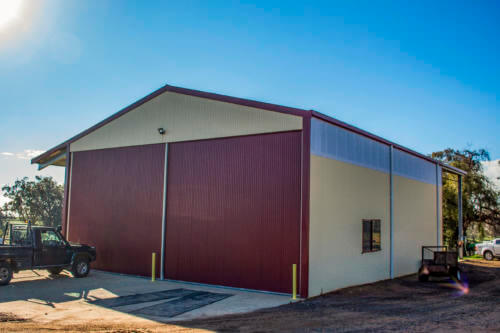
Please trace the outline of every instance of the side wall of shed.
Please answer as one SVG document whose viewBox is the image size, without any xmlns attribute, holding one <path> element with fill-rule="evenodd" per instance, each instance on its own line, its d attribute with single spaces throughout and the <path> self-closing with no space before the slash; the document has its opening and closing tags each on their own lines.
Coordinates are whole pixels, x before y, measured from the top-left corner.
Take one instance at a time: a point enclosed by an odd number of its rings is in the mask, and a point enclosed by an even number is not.
<svg viewBox="0 0 500 333">
<path fill-rule="evenodd" d="M 344 287 L 372 282 L 389 278 L 389 175 L 382 172 L 327 158 L 313 155 L 311 161 L 310 239 L 309 295 L 313 296 L 326 292 Z M 361 254 L 362 234 L 362 219 L 381 219 L 382 251 L 371 253 Z"/>
<path fill-rule="evenodd" d="M 393 177 L 393 253 L 394 275 L 399 276 L 417 272 L 420 258 L 422 245 L 437 245 L 440 220 L 438 194 L 436 184 L 440 183 L 440 170 L 432 163 L 394 148 L 391 168 L 391 148 L 387 145 L 318 119 L 313 117 L 311 127 L 310 218 L 309 262 L 309 297 L 341 288 L 390 278 L 391 248 L 390 236 L 391 216 L 391 169 Z M 362 219 L 381 219 L 381 252 L 362 253 Z"/>
<path fill-rule="evenodd" d="M 394 259 L 395 277 L 414 273 L 418 270 L 421 257 L 421 247 L 427 245 L 438 245 L 438 229 L 440 217 L 438 210 L 437 193 L 440 189 L 435 186 L 441 184 L 439 168 L 436 171 L 436 165 L 394 148 L 394 181 L 393 185 L 394 191 Z"/>
<path fill-rule="evenodd" d="M 418 270 L 420 263 L 422 246 L 429 246 L 436 245 L 437 233 L 436 220 L 436 189 L 435 185 L 430 184 L 399 176 L 394 176 L 394 257 L 395 277 L 414 273 Z"/>
</svg>

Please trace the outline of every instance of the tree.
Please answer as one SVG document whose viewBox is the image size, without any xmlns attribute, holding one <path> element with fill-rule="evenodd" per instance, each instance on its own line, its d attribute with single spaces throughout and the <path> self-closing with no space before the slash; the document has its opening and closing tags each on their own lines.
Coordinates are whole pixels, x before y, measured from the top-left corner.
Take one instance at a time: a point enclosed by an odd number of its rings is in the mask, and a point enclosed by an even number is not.
<svg viewBox="0 0 500 333">
<path fill-rule="evenodd" d="M 0 224 L 1 224 L 7 221 L 10 217 L 8 212 L 5 208 L 0 207 Z"/>
<path fill-rule="evenodd" d="M 3 237 L 4 227 L 7 222 L 11 217 L 8 211 L 4 208 L 0 207 L 0 237 Z"/>
<path fill-rule="evenodd" d="M 55 182 L 52 177 L 42 177 L 36 176 L 35 181 L 31 181 L 26 177 L 16 180 L 13 186 L 5 185 L 2 189 L 4 196 L 11 200 L 3 206 L 9 211 L 16 214 L 21 220 L 29 220 L 36 224 L 44 224 L 50 226 L 57 226 L 61 224 L 63 196 L 63 187 Z"/>
<path fill-rule="evenodd" d="M 489 154 L 485 149 L 473 150 L 456 150 L 449 148 L 443 151 L 432 153 L 432 157 L 468 172 L 463 178 L 463 224 L 464 236 L 475 225 L 480 232 L 484 232 L 484 229 L 488 226 L 493 230 L 500 228 L 500 191 L 497 190 L 491 181 L 483 172 L 482 162 L 490 160 Z M 450 245 L 455 244 L 458 237 L 458 188 L 457 177 L 450 174 L 443 174 L 443 228 L 444 243 Z"/>
</svg>

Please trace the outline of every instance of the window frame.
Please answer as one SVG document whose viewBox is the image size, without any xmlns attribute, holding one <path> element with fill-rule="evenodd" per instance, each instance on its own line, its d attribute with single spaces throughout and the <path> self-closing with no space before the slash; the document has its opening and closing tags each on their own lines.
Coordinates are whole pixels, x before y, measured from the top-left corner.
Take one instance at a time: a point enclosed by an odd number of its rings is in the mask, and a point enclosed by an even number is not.
<svg viewBox="0 0 500 333">
<path fill-rule="evenodd" d="M 43 229 L 41 230 L 40 231 L 40 243 L 42 248 L 56 248 L 65 247 L 68 245 L 67 244 L 62 236 L 56 231 L 49 229 Z M 53 233 L 58 239 L 58 244 L 60 245 L 51 245 L 45 244 L 42 235 L 43 233 L 48 234 Z"/>
<path fill-rule="evenodd" d="M 369 253 L 378 252 L 382 250 L 381 242 L 381 238 L 382 232 L 381 219 L 363 219 L 362 222 L 362 254 L 367 253 Z M 369 223 L 370 229 L 370 238 L 369 240 L 370 244 L 370 248 L 369 250 L 365 249 L 365 223 Z M 379 241 L 378 248 L 375 248 L 374 243 L 374 231 L 375 223 L 379 222 Z"/>
<path fill-rule="evenodd" d="M 5 245 L 20 247 L 28 247 L 32 246 L 32 241 L 33 243 L 31 231 L 26 225 L 14 224 L 9 224 L 6 228 L 3 236 L 2 237 L 2 244 Z"/>
</svg>

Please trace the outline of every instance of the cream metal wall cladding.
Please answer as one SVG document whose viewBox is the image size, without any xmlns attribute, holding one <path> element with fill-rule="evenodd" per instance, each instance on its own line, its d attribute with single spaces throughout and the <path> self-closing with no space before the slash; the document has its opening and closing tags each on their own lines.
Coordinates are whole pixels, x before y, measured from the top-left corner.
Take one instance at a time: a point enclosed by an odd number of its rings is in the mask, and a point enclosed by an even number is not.
<svg viewBox="0 0 500 333">
<path fill-rule="evenodd" d="M 80 151 L 157 143 L 182 141 L 255 134 L 277 132 L 302 129 L 302 117 L 207 99 L 170 92 L 166 92 L 160 95 L 72 143 L 70 147 L 71 151 Z M 160 135 L 157 130 L 160 126 L 166 130 L 165 135 Z"/>
<path fill-rule="evenodd" d="M 411 155 L 398 149 L 394 149 L 394 251 L 394 260 L 395 276 L 400 276 L 417 272 L 421 256 L 421 246 L 428 245 L 439 245 L 441 233 L 437 230 L 441 228 L 438 195 L 440 187 L 436 188 L 436 184 L 440 185 L 441 181 L 440 167 L 436 168 L 436 164 Z"/>
<path fill-rule="evenodd" d="M 372 282 L 389 278 L 389 174 L 319 156 L 311 155 L 310 208 L 309 277 L 309 297 L 340 288 Z M 381 251 L 362 254 L 362 219 L 381 219 Z"/>
<path fill-rule="evenodd" d="M 398 176 L 394 176 L 394 259 L 395 277 L 414 273 L 418 270 L 421 253 L 421 246 L 430 245 L 436 245 L 437 234 L 436 193 L 436 187 L 432 185 L 407 178 Z"/>
<path fill-rule="evenodd" d="M 372 282 L 390 277 L 390 146 L 318 119 L 312 118 L 311 125 L 310 245 L 310 296 L 351 285 Z M 393 152 L 393 254 L 394 277 L 417 272 L 422 245 L 434 245 L 440 242 L 440 193 L 435 184 L 440 184 L 441 170 L 435 164 L 395 148 Z M 361 220 L 381 218 L 382 224 L 382 252 L 361 254 Z"/>
</svg>

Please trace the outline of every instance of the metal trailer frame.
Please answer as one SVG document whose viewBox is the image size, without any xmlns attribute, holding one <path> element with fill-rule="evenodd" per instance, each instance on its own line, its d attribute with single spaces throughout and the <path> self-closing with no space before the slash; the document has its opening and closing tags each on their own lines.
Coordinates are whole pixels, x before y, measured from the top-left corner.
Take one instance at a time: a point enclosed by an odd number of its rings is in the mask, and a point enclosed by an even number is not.
<svg viewBox="0 0 500 333">
<path fill-rule="evenodd" d="M 460 270 L 458 266 L 458 262 L 459 252 L 456 250 L 449 250 L 447 246 L 441 246 L 422 246 L 421 259 L 421 265 L 417 275 L 420 282 L 427 282 L 430 276 L 448 276 L 460 280 Z M 432 259 L 426 259 L 426 253 L 432 253 Z"/>
</svg>

